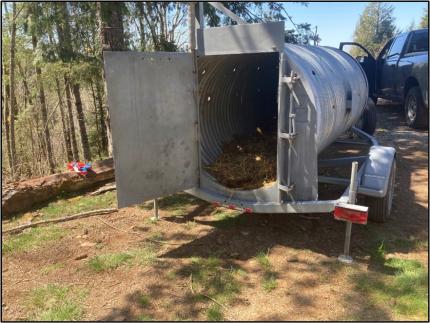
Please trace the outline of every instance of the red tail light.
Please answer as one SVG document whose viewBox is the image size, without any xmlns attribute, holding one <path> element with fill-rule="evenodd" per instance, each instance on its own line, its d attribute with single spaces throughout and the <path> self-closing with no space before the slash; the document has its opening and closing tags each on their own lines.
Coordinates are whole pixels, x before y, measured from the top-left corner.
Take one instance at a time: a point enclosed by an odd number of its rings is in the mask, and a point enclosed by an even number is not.
<svg viewBox="0 0 430 323">
<path fill-rule="evenodd" d="M 368 217 L 368 207 L 344 203 L 339 203 L 335 206 L 334 213 L 334 218 L 338 220 L 350 221 L 350 222 L 358 224 L 366 224 Z"/>
</svg>

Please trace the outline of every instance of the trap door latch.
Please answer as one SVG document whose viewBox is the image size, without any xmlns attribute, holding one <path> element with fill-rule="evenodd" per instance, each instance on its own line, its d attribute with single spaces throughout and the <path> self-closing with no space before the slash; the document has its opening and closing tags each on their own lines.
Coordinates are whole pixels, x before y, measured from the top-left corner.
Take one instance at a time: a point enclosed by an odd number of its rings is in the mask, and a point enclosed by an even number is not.
<svg viewBox="0 0 430 323">
<path fill-rule="evenodd" d="M 287 160 L 286 159 L 287 167 L 286 185 L 279 183 L 279 189 L 288 193 L 294 190 L 294 185 L 291 181 L 291 177 L 292 147 L 294 139 L 296 139 L 297 136 L 295 119 L 296 115 L 294 108 L 294 95 L 293 91 L 294 85 L 299 79 L 298 74 L 291 69 L 290 76 L 281 76 L 281 82 L 287 85 L 289 89 L 289 103 L 288 116 L 285 116 L 286 112 L 285 109 L 280 110 L 285 114 L 279 117 L 283 120 L 288 120 L 288 129 L 286 133 L 283 128 L 279 133 L 279 137 L 288 141 Z"/>
</svg>

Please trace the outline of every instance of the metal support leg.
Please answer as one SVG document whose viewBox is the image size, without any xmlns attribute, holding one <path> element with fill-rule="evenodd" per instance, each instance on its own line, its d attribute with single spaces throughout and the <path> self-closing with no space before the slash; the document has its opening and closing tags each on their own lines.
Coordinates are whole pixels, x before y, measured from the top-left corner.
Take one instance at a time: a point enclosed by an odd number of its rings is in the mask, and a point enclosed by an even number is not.
<svg viewBox="0 0 430 323">
<path fill-rule="evenodd" d="M 153 205 L 154 216 L 150 219 L 154 221 L 158 221 L 159 218 L 158 213 L 158 200 L 156 199 L 154 199 L 154 207 Z"/>
<path fill-rule="evenodd" d="M 357 173 L 358 167 L 358 162 L 353 162 L 352 165 L 351 175 L 351 179 L 349 189 L 348 204 L 355 204 L 356 200 L 357 189 L 358 183 Z M 349 254 L 351 234 L 352 222 L 348 221 L 346 223 L 345 241 L 344 246 L 344 253 L 338 257 L 338 261 L 349 264 L 353 262 L 352 258 Z"/>
</svg>

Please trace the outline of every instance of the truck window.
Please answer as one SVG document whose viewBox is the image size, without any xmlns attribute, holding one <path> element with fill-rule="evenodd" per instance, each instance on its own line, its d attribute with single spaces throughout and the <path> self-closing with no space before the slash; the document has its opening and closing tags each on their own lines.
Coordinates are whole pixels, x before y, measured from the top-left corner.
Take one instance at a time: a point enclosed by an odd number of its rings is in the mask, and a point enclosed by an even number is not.
<svg viewBox="0 0 430 323">
<path fill-rule="evenodd" d="M 387 58 L 390 58 L 401 54 L 407 35 L 405 34 L 406 35 L 401 35 L 396 38 L 393 43 L 388 53 Z"/>
<path fill-rule="evenodd" d="M 387 58 L 388 50 L 390 49 L 392 42 L 392 40 L 391 40 L 386 43 L 386 44 L 383 48 L 378 56 L 378 60 L 385 60 Z"/>
<path fill-rule="evenodd" d="M 424 31 L 414 32 L 410 43 L 409 46 L 407 53 L 420 52 L 424 51 L 428 51 L 428 29 Z"/>
</svg>

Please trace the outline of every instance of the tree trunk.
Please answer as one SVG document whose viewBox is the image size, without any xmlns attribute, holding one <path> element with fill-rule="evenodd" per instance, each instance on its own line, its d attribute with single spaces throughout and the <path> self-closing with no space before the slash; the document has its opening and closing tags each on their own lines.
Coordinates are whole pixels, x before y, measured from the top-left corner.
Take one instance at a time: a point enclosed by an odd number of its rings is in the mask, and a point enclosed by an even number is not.
<svg viewBox="0 0 430 323">
<path fill-rule="evenodd" d="M 68 78 L 64 75 L 65 85 L 65 89 L 67 105 L 68 120 L 69 124 L 71 140 L 72 148 L 73 158 L 75 161 L 79 160 L 79 152 L 78 150 L 76 136 L 74 122 L 72 106 L 70 86 Z"/>
<path fill-rule="evenodd" d="M 10 54 L 9 87 L 10 93 L 9 97 L 10 101 L 10 138 L 11 160 L 11 166 L 12 177 L 14 177 L 16 165 L 16 156 L 15 133 L 15 116 L 16 108 L 15 85 L 15 57 L 16 35 L 16 24 L 15 20 L 16 16 L 16 2 L 12 2 L 12 16 L 11 33 L 10 50 Z"/>
<path fill-rule="evenodd" d="M 42 120 L 42 124 L 44 136 L 45 145 L 48 159 L 49 169 L 51 173 L 55 173 L 55 166 L 53 157 L 50 133 L 48 125 L 47 110 L 43 82 L 41 68 L 36 65 L 36 75 L 37 83 L 39 86 L 39 97 L 41 110 Z M 33 35 L 32 38 L 33 51 L 36 52 L 37 43 L 37 39 L 35 35 Z"/>
<path fill-rule="evenodd" d="M 68 161 L 72 161 L 73 157 L 72 148 L 70 140 L 70 133 L 69 128 L 66 121 L 65 122 L 64 106 L 62 97 L 61 92 L 60 83 L 57 77 L 55 77 L 57 96 L 58 94 L 59 105 L 63 134 L 64 141 L 66 150 L 67 160 Z"/>
<path fill-rule="evenodd" d="M 100 145 L 101 140 L 101 136 L 102 136 L 100 132 L 98 112 L 98 107 L 95 93 L 93 81 L 91 80 L 90 79 L 91 92 L 93 100 L 94 110 L 94 114 L 96 127 L 97 139 L 96 141 L 98 156 L 101 157 L 101 143 Z"/>
<path fill-rule="evenodd" d="M 123 26 L 122 6 L 124 6 L 124 3 L 118 2 L 97 2 L 96 11 L 99 29 L 99 39 L 102 50 L 121 51 L 126 50 Z M 105 121 L 107 133 L 108 149 L 108 155 L 112 156 L 113 152 L 111 126 L 110 128 L 110 121 L 109 110 L 106 97 L 107 91 L 104 70 L 103 71 L 102 80 L 103 78 L 105 96 L 103 102 L 105 104 L 104 111 L 106 112 Z"/>
<path fill-rule="evenodd" d="M 136 2 L 136 5 L 138 9 L 139 14 L 138 18 L 140 31 L 140 50 L 145 52 L 146 48 L 145 27 L 144 22 L 143 13 L 144 15 L 144 3 L 139 1 L 140 2 Z"/>
<path fill-rule="evenodd" d="M 83 147 L 83 151 L 84 159 L 88 161 L 91 160 L 91 155 L 90 150 L 87 133 L 86 129 L 82 104 L 80 93 L 80 85 L 76 82 L 72 87 L 73 93 L 75 100 L 75 104 L 80 132 L 82 147 Z"/>
<path fill-rule="evenodd" d="M 11 174 L 12 176 L 13 172 L 13 165 L 11 153 L 10 138 L 10 126 L 9 122 L 10 118 L 9 103 L 9 99 L 10 91 L 9 86 L 10 85 L 5 82 L 4 87 L 4 105 L 5 109 L 4 114 L 5 132 L 6 138 L 6 142 L 8 161 Z M 6 71 L 4 70 L 4 71 L 6 75 Z"/>
<path fill-rule="evenodd" d="M 33 104 L 29 89 L 27 79 L 26 81 L 26 76 L 22 67 L 22 66 L 18 60 L 17 63 L 17 64 L 19 72 L 21 75 L 24 89 L 24 93 L 25 99 L 24 97 L 25 103 L 26 105 L 27 103 L 31 105 Z"/>
<path fill-rule="evenodd" d="M 96 89 L 96 93 L 98 105 L 99 115 L 100 124 L 101 136 L 101 145 L 102 151 L 104 154 L 108 153 L 108 141 L 106 125 L 105 120 L 105 108 L 103 105 L 103 97 L 102 92 L 101 85 L 99 80 L 96 80 L 95 85 Z"/>
</svg>

